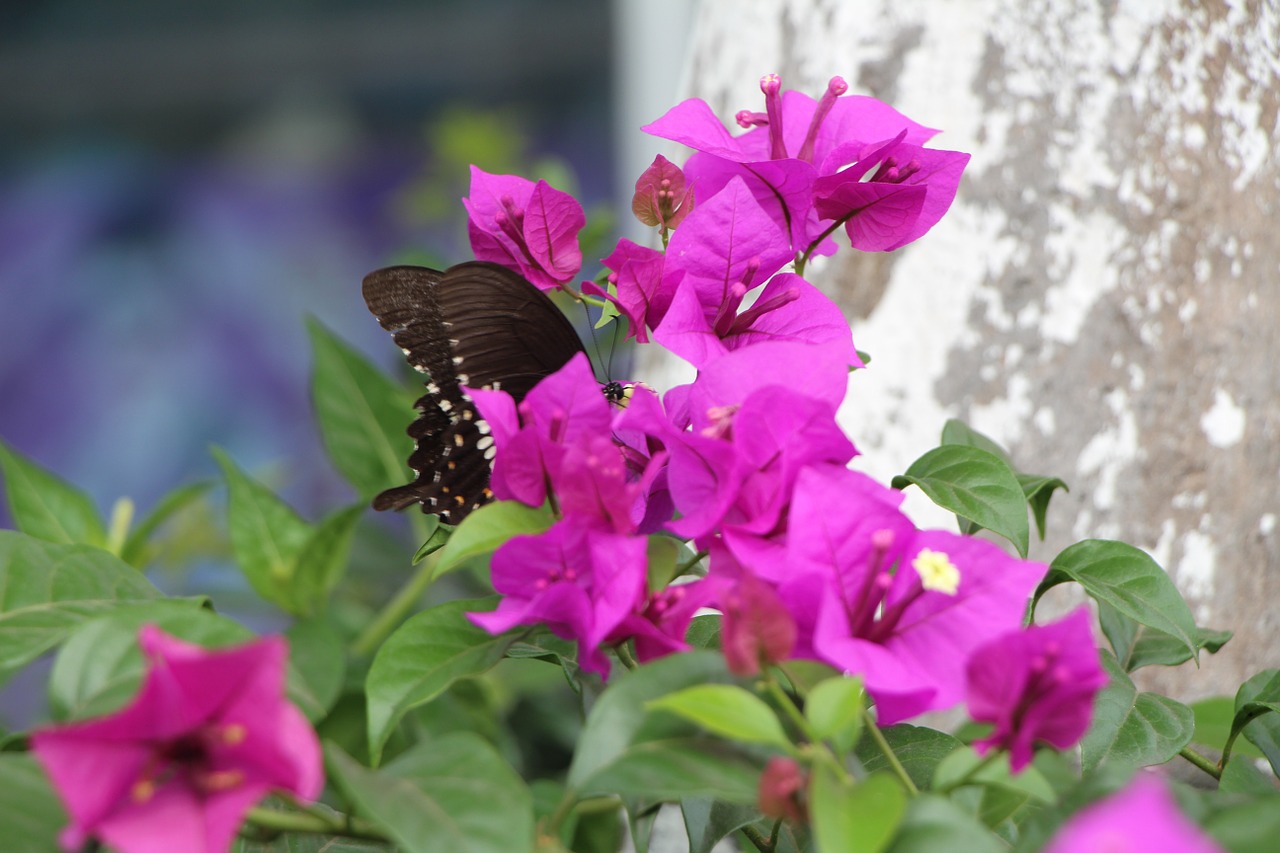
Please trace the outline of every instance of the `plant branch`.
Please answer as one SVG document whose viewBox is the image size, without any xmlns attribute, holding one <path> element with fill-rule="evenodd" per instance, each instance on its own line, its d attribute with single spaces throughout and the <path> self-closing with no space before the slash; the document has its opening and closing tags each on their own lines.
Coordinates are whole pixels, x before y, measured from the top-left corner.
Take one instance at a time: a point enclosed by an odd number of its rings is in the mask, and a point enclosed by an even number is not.
<svg viewBox="0 0 1280 853">
<path fill-rule="evenodd" d="M 865 728 L 880 750 L 885 757 L 891 769 L 912 796 L 920 794 L 918 788 L 907 773 L 868 710 L 864 708 L 861 712 Z"/>
</svg>

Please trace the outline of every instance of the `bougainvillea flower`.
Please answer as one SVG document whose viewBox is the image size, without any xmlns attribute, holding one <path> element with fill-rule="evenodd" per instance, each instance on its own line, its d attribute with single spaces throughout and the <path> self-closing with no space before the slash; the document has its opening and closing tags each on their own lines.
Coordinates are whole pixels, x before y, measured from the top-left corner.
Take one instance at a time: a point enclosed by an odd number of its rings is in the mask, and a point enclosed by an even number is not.
<svg viewBox="0 0 1280 853">
<path fill-rule="evenodd" d="M 777 820 L 785 819 L 801 824 L 808 822 L 808 810 L 803 798 L 807 783 L 807 774 L 794 759 L 784 756 L 773 756 L 767 763 L 759 781 L 757 804 L 760 812 L 767 817 Z"/>
<path fill-rule="evenodd" d="M 760 83 L 767 107 L 764 113 L 739 112 L 738 125 L 753 128 L 740 136 L 732 136 L 705 102 L 695 98 L 680 103 L 642 130 L 692 147 L 696 152 L 685 165 L 685 175 L 698 186 L 701 199 L 709 199 L 736 177 L 741 177 L 769 216 L 789 235 L 794 252 L 802 252 L 824 229 L 813 210 L 812 188 L 815 181 L 847 164 L 850 158 L 830 156 L 844 145 L 902 137 L 905 142 L 920 146 L 938 132 L 915 122 L 880 101 L 866 96 L 844 96 L 848 86 L 840 77 L 833 78 L 819 101 L 797 91 L 782 91 L 778 75 L 767 75 Z M 833 247 L 817 252 L 828 255 Z"/>
<path fill-rule="evenodd" d="M 476 259 L 500 264 L 520 273 L 537 287 L 546 290 L 555 289 L 574 279 L 583 264 L 577 235 L 585 224 L 585 215 L 580 204 L 569 194 L 553 189 L 544 181 L 533 182 L 519 176 L 490 174 L 472 165 L 470 195 L 462 200 L 468 212 L 468 233 Z"/>
<path fill-rule="evenodd" d="M 620 448 L 607 433 L 582 436 L 577 442 L 567 445 L 559 464 L 552 474 L 550 480 L 562 513 L 619 533 L 631 533 L 636 529 L 633 514 L 637 500 L 644 490 L 643 476 L 635 481 L 629 481 L 625 462 Z"/>
<path fill-rule="evenodd" d="M 209 650 L 184 643 L 151 626 L 142 627 L 138 641 L 149 663 L 140 691 L 126 708 L 104 717 L 38 730 L 32 736 L 32 747 L 71 816 L 71 823 L 59 837 L 65 850 L 79 850 L 91 836 L 124 853 L 164 853 L 175 850 L 213 852 L 228 850 L 247 810 L 272 790 L 287 791 L 306 801 L 318 797 L 323 783 L 319 743 L 304 716 L 284 698 L 287 645 L 281 637 L 266 638 L 233 648 Z"/>
<path fill-rule="evenodd" d="M 733 300 L 731 311 L 735 311 L 745 293 L 761 285 L 793 258 L 786 234 L 763 210 L 741 178 L 734 178 L 719 192 L 703 201 L 674 233 L 668 245 L 663 277 L 683 272 L 682 287 L 692 287 L 701 303 L 712 316 L 719 314 L 727 301 Z M 742 290 L 735 299 L 734 289 Z"/>
<path fill-rule="evenodd" d="M 596 381 L 587 356 L 580 352 L 555 373 L 541 380 L 517 406 L 507 392 L 465 388 L 491 432 L 495 450 L 491 487 L 497 499 L 517 500 L 531 506 L 541 506 L 545 500 L 548 480 L 556 475 L 565 447 L 591 435 L 609 435 L 611 415 L 609 405 Z"/>
<path fill-rule="evenodd" d="M 664 396 L 663 403 L 673 423 L 692 426 L 696 432 L 723 425 L 725 414 L 735 412 L 750 394 L 765 387 L 780 386 L 826 403 L 834 411 L 844 400 L 848 386 L 848 362 L 840 349 L 783 341 L 768 341 L 732 351 L 701 369 L 695 382 L 674 388 Z"/>
<path fill-rule="evenodd" d="M 727 299 L 712 312 L 699 302 L 694 287 L 680 286 L 665 318 L 655 333 L 655 340 L 699 369 L 732 350 L 765 341 L 791 341 L 830 348 L 844 357 L 850 366 L 863 366 L 855 348 L 848 323 L 838 306 L 807 281 L 794 273 L 780 273 L 771 278 L 749 309 L 738 312 L 745 290 L 734 288 Z"/>
<path fill-rule="evenodd" d="M 612 644 L 631 638 L 634 642 L 636 658 L 641 664 L 669 654 L 689 650 L 690 646 L 685 639 L 691 621 L 701 608 L 714 605 L 728 585 L 722 579 L 709 577 L 690 582 L 673 584 L 651 595 L 642 608 L 625 618 L 605 642 Z"/>
<path fill-rule="evenodd" d="M 1224 853 L 1206 833 L 1183 814 L 1166 786 L 1155 775 L 1139 772 L 1138 776 L 1124 789 L 1079 811 L 1068 820 L 1044 849 L 1045 853 L 1091 853 L 1095 851 L 1115 851 L 1119 853 L 1142 853 L 1147 850 L 1162 853 Z"/>
<path fill-rule="evenodd" d="M 602 260 L 603 265 L 611 271 L 607 279 L 614 289 L 614 294 L 607 293 L 592 282 L 582 282 L 583 293 L 604 298 L 612 302 L 629 321 L 628 337 L 633 337 L 640 343 L 648 343 L 649 337 L 648 330 L 658 327 L 667 311 L 683 274 L 683 270 L 675 270 L 664 276 L 666 254 L 660 251 L 641 246 L 622 237 L 612 254 Z"/>
<path fill-rule="evenodd" d="M 928 710 L 948 708 L 964 698 L 964 666 L 972 651 L 994 637 L 1020 627 L 1027 599 L 1048 568 L 1042 564 L 1012 558 L 991 542 L 941 531 L 917 531 L 887 500 L 849 492 L 845 476 L 827 469 L 807 469 L 799 474 L 789 518 L 787 564 L 797 576 L 781 584 L 779 592 L 792 610 L 820 602 L 811 644 L 822 660 L 861 677 L 876 701 L 878 721 L 887 726 Z"/>
<path fill-rule="evenodd" d="M 497 635 L 517 625 L 545 624 L 555 635 L 578 642 L 578 664 L 582 669 L 607 676 L 611 665 L 600 647 L 628 615 L 640 608 L 646 597 L 646 539 L 596 529 L 573 517 L 566 517 L 541 534 L 514 537 L 496 550 L 490 563 L 493 588 L 504 596 L 495 612 L 467 614 L 472 622 Z"/>
<path fill-rule="evenodd" d="M 796 644 L 797 631 L 794 619 L 772 585 L 748 573 L 743 573 L 731 589 L 720 598 L 719 607 L 723 615 L 721 630 L 721 646 L 729 671 L 736 675 L 747 677 L 758 675 L 762 666 L 791 658 Z"/>
<path fill-rule="evenodd" d="M 922 236 L 938 222 L 954 201 L 959 182 L 971 155 L 960 152 L 930 149 L 901 141 L 905 133 L 897 138 L 888 142 L 863 146 L 858 159 L 846 169 L 817 179 L 814 185 L 814 208 L 820 219 L 842 222 L 853 247 L 865 251 L 892 251 Z"/>
<path fill-rule="evenodd" d="M 1044 742 L 1063 750 L 1075 745 L 1085 733 L 1091 720 L 1095 696 L 1109 680 L 1100 666 L 1087 608 L 1080 608 L 1060 621 L 1000 635 L 974 651 L 967 665 L 967 703 L 972 719 L 996 726 L 991 735 L 973 743 L 981 755 L 995 748 L 1009 750 L 1012 769 L 1016 772 L 1032 762 L 1034 742 Z"/>
<path fill-rule="evenodd" d="M 665 231 L 679 225 L 695 205 L 695 193 L 693 187 L 686 185 L 685 177 L 680 168 L 659 154 L 653 162 L 641 175 L 635 185 L 635 191 L 632 201 L 632 211 L 640 222 L 646 225 L 660 227 Z"/>
</svg>

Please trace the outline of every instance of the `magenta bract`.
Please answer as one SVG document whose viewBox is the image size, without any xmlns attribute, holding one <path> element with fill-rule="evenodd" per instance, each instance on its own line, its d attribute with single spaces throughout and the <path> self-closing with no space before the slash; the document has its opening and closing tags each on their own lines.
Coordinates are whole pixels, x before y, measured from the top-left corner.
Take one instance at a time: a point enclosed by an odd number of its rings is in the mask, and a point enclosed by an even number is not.
<svg viewBox="0 0 1280 853">
<path fill-rule="evenodd" d="M 104 717 L 38 730 L 32 736 L 33 750 L 50 777 L 72 820 L 59 839 L 67 850 L 77 850 L 92 836 L 125 853 L 160 853 L 177 850 L 215 853 L 229 849 L 246 811 L 272 790 L 287 791 L 306 801 L 318 797 L 323 783 L 319 741 L 302 714 L 284 698 L 287 645 L 277 636 L 230 648 L 211 651 L 179 641 L 152 626 L 143 626 L 138 638 L 149 665 L 139 693 L 124 709 Z"/>
</svg>

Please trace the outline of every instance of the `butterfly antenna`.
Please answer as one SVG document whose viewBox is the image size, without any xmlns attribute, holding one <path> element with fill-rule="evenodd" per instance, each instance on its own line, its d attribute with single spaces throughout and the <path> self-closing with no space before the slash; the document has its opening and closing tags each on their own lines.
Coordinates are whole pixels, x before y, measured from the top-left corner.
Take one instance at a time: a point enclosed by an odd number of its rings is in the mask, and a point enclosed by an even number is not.
<svg viewBox="0 0 1280 853">
<path fill-rule="evenodd" d="M 613 327 L 612 337 L 606 372 L 606 378 L 612 381 L 612 363 L 614 355 L 617 351 L 618 345 L 617 339 L 619 331 L 619 319 L 615 317 L 612 325 Z"/>
<path fill-rule="evenodd" d="M 595 368 L 595 364 L 601 363 L 603 359 L 598 340 L 595 331 L 595 326 L 590 311 L 590 306 L 584 301 L 580 303 L 583 309 L 596 357 L 593 363 L 593 372 Z M 606 370 L 606 381 L 610 378 Z M 610 368 L 611 364 L 612 353 L 610 355 Z"/>
</svg>

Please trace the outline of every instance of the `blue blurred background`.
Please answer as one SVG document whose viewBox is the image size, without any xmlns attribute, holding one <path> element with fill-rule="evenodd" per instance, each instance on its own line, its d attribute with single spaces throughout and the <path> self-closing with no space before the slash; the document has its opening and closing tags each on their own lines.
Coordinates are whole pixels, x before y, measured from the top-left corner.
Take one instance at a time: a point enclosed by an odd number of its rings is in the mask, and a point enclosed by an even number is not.
<svg viewBox="0 0 1280 853">
<path fill-rule="evenodd" d="M 584 201 L 596 238 L 584 248 L 584 275 L 593 275 L 620 232 L 636 236 L 637 224 L 610 213 L 629 210 L 631 185 L 659 148 L 637 128 L 672 105 L 694 0 L 185 0 L 30 0 L 0 5 L 0 441 L 88 492 L 105 518 L 119 497 L 131 498 L 140 518 L 166 493 L 185 484 L 219 477 L 208 447 L 215 444 L 313 520 L 355 498 L 325 457 L 308 398 L 309 351 L 305 320 L 310 315 L 386 369 L 406 371 L 399 353 L 365 308 L 358 288 L 365 272 L 395 262 L 456 263 L 470 258 L 460 197 L 467 193 L 468 165 L 546 179 Z M 221 520 L 226 494 L 218 488 L 171 523 L 149 576 L 171 594 L 213 594 L 220 610 L 262 631 L 283 627 L 283 615 L 254 598 L 232 564 Z M 369 513 L 358 528 L 348 584 L 356 587 L 349 623 L 376 609 L 406 576 L 414 544 L 403 520 Z M 47 659 L 0 688 L 0 727 L 20 727 L 40 716 Z M 12 525 L 1 499 L 0 528 Z"/>
<path fill-rule="evenodd" d="M 309 313 L 388 367 L 395 353 L 358 295 L 361 276 L 380 265 L 412 257 L 449 264 L 468 258 L 461 204 L 471 160 L 491 171 L 551 171 L 590 207 L 608 201 L 612 191 L 610 5 L 592 0 L 421 2 L 326 0 L 319 2 L 211 2 L 52 0 L 3 5 L 0 27 L 0 438 L 90 492 L 104 513 L 121 494 L 135 499 L 141 512 L 179 483 L 215 474 L 207 446 L 218 443 L 251 472 L 277 465 L 281 490 L 306 514 L 351 498 L 325 461 L 307 402 L 308 349 L 303 319 Z"/>
</svg>

